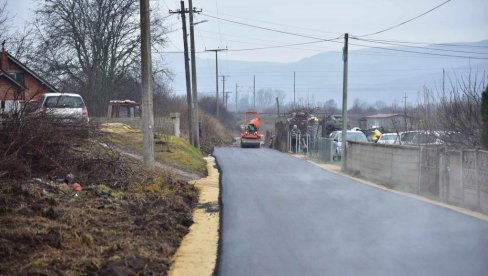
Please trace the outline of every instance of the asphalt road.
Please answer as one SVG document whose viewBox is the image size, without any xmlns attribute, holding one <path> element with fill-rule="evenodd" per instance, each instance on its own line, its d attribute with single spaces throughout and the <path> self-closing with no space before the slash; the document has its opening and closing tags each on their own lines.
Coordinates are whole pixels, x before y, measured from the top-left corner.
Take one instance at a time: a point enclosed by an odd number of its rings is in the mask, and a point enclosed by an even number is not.
<svg viewBox="0 0 488 276">
<path fill-rule="evenodd" d="M 216 275 L 488 275 L 488 222 L 418 200 L 381 190 L 326 171 L 305 161 L 268 149 L 217 148 L 214 153 L 221 171 L 222 220 L 221 225 L 221 248 Z"/>
</svg>

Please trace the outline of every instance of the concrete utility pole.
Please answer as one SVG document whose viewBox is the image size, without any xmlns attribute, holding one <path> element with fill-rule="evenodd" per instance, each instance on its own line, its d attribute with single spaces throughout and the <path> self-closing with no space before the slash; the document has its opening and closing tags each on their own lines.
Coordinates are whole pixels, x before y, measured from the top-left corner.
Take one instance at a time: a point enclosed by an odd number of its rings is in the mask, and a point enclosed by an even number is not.
<svg viewBox="0 0 488 276">
<path fill-rule="evenodd" d="M 194 29 L 193 14 L 202 12 L 197 10 L 192 6 L 192 0 L 189 0 L 189 12 L 190 34 L 191 58 L 191 66 L 192 88 L 193 115 L 193 144 L 195 148 L 200 149 L 199 132 L 200 134 L 199 127 L 199 116 L 198 101 L 197 82 L 196 67 L 195 48 Z"/>
<path fill-rule="evenodd" d="M 293 108 L 297 107 L 296 106 L 296 72 L 294 72 L 293 76 L 294 76 L 293 91 L 294 95 L 293 93 L 294 96 L 293 101 Z"/>
<path fill-rule="evenodd" d="M 443 97 L 445 97 L 445 71 L 443 67 L 443 74 L 442 85 Z"/>
<path fill-rule="evenodd" d="M 236 81 L 235 99 L 235 111 L 237 114 L 238 110 L 238 85 Z"/>
<path fill-rule="evenodd" d="M 407 122 L 407 98 L 408 98 L 406 94 L 406 93 L 405 91 L 404 100 L 404 121 L 405 131 L 408 131 Z"/>
<path fill-rule="evenodd" d="M 279 99 L 280 98 L 276 97 L 277 112 L 277 114 L 278 118 L 280 115 L 280 110 Z"/>
<path fill-rule="evenodd" d="M 225 107 L 225 85 L 226 77 L 230 77 L 226 75 L 222 75 L 221 77 L 222 79 L 222 85 L 223 83 L 222 91 L 223 89 L 222 94 L 222 103 Z"/>
<path fill-rule="evenodd" d="M 347 95 L 348 73 L 348 33 L 345 33 L 344 39 L 343 58 L 344 65 L 343 70 L 343 94 L 342 115 L 343 121 L 342 128 L 341 159 L 341 171 L 346 172 L 347 170 L 347 154 L 346 150 L 347 138 Z"/>
<path fill-rule="evenodd" d="M 228 95 L 232 93 L 233 92 L 224 92 L 225 98 L 225 107 L 227 111 L 228 109 L 228 100 L 230 96 Z"/>
<path fill-rule="evenodd" d="M 255 100 L 256 92 L 256 78 L 254 74 L 253 79 L 253 107 L 255 111 L 256 109 L 256 104 Z"/>
<path fill-rule="evenodd" d="M 154 142 L 153 127 L 154 123 L 153 106 L 153 97 L 151 85 L 152 75 L 151 52 L 150 21 L 150 13 L 149 0 L 140 0 L 140 16 L 141 38 L 141 51 L 142 97 L 142 120 L 143 142 L 143 159 L 145 166 L 150 168 L 154 166 Z"/>
<path fill-rule="evenodd" d="M 219 109 L 219 96 L 218 79 L 219 75 L 218 74 L 218 52 L 227 50 L 227 48 L 223 49 L 217 48 L 218 49 L 206 50 L 207 51 L 211 51 L 215 52 L 216 71 L 216 110 L 216 116 L 218 120 L 220 118 Z"/>
<path fill-rule="evenodd" d="M 176 11 L 170 11 L 170 14 L 177 13 L 181 13 L 183 33 L 184 53 L 185 75 L 186 79 L 187 97 L 188 113 L 189 135 L 190 144 L 195 145 L 194 139 L 194 135 L 193 131 L 195 129 L 193 125 L 194 121 L 193 116 L 194 113 L 193 110 L 191 86 L 190 73 L 188 53 L 188 49 L 187 34 L 185 10 L 184 1 L 180 1 L 181 9 Z"/>
</svg>

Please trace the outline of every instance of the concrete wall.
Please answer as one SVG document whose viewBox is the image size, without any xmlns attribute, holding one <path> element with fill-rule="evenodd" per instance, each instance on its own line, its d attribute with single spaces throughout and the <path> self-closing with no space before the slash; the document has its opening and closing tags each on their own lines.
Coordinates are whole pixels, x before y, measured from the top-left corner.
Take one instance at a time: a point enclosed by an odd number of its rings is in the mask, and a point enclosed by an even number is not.
<svg viewBox="0 0 488 276">
<path fill-rule="evenodd" d="M 171 113 L 170 116 L 164 117 L 154 117 L 154 132 L 158 132 L 175 136 L 180 137 L 181 134 L 180 129 L 180 113 Z M 108 118 L 104 121 L 108 122 L 112 122 L 123 123 L 128 125 L 134 128 L 140 129 L 142 124 L 140 116 L 135 118 Z"/>
<path fill-rule="evenodd" d="M 348 142 L 348 170 L 373 181 L 395 189 L 420 195 L 488 214 L 488 151 L 470 150 L 454 150 L 441 147 L 421 147 Z"/>
</svg>

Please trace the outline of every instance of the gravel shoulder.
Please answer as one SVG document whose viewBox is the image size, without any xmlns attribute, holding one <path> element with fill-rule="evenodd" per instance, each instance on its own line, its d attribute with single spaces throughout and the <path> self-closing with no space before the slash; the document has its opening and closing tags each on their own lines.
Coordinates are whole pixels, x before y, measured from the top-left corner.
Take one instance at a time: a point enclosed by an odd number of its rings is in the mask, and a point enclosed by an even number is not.
<svg viewBox="0 0 488 276">
<path fill-rule="evenodd" d="M 207 164 L 208 176 L 191 182 L 199 191 L 199 201 L 197 206 L 193 212 L 193 223 L 173 258 L 173 262 L 169 272 L 169 276 L 188 275 L 202 276 L 209 275 L 213 275 L 216 263 L 219 234 L 219 215 L 220 211 L 218 199 L 219 199 L 219 173 L 216 167 L 214 158 L 209 156 L 205 158 Z"/>
</svg>

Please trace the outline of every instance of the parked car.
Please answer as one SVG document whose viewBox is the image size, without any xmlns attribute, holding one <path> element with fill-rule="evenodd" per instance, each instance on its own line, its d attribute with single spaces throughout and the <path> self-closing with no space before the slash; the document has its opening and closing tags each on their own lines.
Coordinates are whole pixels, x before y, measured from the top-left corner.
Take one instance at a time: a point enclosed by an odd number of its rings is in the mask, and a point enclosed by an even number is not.
<svg viewBox="0 0 488 276">
<path fill-rule="evenodd" d="M 89 122 L 88 112 L 84 101 L 80 95 L 71 93 L 46 93 L 36 102 L 29 102 L 26 104 L 25 113 L 26 118 L 46 118 L 52 120 L 56 125 L 63 126 L 86 127 Z"/>
<path fill-rule="evenodd" d="M 377 143 L 380 144 L 400 144 L 400 138 L 398 134 L 396 133 L 384 133 L 378 138 Z"/>
<path fill-rule="evenodd" d="M 400 138 L 401 144 L 412 144 L 412 142 L 415 136 L 419 133 L 421 133 L 421 131 L 408 131 L 406 132 L 401 132 L 400 134 Z"/>
<path fill-rule="evenodd" d="M 334 152 L 333 155 L 333 160 L 338 160 L 341 158 L 342 148 L 342 131 L 335 131 L 331 133 L 329 137 L 333 139 Z M 346 135 L 347 139 L 347 141 L 364 142 L 368 143 L 368 140 L 363 132 L 359 131 L 347 131 Z"/>
</svg>

